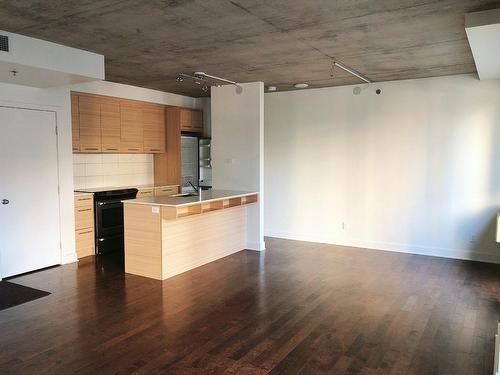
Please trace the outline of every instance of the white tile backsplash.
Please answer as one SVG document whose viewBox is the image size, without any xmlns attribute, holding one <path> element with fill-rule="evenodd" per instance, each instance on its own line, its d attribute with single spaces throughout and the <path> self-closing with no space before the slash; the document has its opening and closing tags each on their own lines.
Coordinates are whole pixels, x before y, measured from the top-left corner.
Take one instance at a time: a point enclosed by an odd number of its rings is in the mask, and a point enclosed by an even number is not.
<svg viewBox="0 0 500 375">
<path fill-rule="evenodd" d="M 151 184 L 154 182 L 153 171 L 153 155 L 149 154 L 73 154 L 74 182 L 75 189 L 93 188 L 100 187 L 115 187 L 135 185 Z"/>
</svg>

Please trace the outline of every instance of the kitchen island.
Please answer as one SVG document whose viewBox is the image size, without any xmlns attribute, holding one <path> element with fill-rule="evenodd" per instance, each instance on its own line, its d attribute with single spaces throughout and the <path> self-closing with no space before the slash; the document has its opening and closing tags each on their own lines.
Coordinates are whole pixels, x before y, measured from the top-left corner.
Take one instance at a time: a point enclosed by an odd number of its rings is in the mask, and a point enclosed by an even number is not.
<svg viewBox="0 0 500 375">
<path fill-rule="evenodd" d="M 247 248 L 247 206 L 258 202 L 258 193 L 221 190 L 201 191 L 200 196 L 167 196 L 142 198 L 124 201 L 125 255 L 125 272 L 132 274 L 163 280 Z"/>
</svg>

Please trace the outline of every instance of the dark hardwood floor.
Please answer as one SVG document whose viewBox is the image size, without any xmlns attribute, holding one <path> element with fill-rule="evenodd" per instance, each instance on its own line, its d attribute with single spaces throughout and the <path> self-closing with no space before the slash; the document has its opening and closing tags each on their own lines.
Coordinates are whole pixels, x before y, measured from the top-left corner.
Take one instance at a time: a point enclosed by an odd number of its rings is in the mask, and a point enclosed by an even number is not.
<svg viewBox="0 0 500 375">
<path fill-rule="evenodd" d="M 127 374 L 131 373 L 202 374 L 354 374 L 493 374 L 494 338 L 499 317 L 500 266 L 487 264 L 283 240 L 268 238 L 266 253 L 244 251 L 163 282 L 125 274 L 113 262 L 88 260 L 31 274 L 10 281 L 52 292 L 49 296 L 0 312 L 0 374 L 6 374 Z"/>
</svg>

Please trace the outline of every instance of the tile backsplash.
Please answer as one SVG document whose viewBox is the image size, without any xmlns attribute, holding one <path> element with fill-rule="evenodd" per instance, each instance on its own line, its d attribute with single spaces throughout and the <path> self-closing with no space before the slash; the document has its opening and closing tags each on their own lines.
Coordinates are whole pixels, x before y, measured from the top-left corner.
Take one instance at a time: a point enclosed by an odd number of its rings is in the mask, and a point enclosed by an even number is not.
<svg viewBox="0 0 500 375">
<path fill-rule="evenodd" d="M 153 169 L 153 154 L 73 154 L 74 184 L 75 189 L 110 187 L 137 185 L 152 184 L 154 180 Z"/>
</svg>

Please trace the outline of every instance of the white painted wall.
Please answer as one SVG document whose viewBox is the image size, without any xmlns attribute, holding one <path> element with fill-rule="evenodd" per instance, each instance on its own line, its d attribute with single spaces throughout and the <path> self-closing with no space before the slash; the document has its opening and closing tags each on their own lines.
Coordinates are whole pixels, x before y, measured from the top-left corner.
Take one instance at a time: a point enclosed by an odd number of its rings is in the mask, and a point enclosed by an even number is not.
<svg viewBox="0 0 500 375">
<path fill-rule="evenodd" d="M 25 85 L 33 87 L 52 87 L 66 85 L 74 83 L 104 79 L 104 56 L 102 55 L 42 40 L 0 30 L 0 35 L 6 35 L 9 39 L 9 52 L 0 51 L 0 82 Z M 17 77 L 10 74 L 12 70 L 18 71 Z"/>
<path fill-rule="evenodd" d="M 263 208 L 264 202 L 264 153 L 263 143 L 264 131 L 264 88 L 262 82 L 254 82 L 241 85 L 242 90 L 237 90 L 235 86 L 230 85 L 219 87 L 212 87 L 211 98 L 212 161 L 213 159 L 212 182 L 214 189 L 222 189 L 252 191 L 256 191 L 260 193 L 259 203 L 248 207 L 247 226 L 248 224 L 247 248 L 254 250 L 265 250 L 264 235 L 264 226 Z"/>
<path fill-rule="evenodd" d="M 367 88 L 358 96 L 353 95 L 353 86 L 265 94 L 265 234 L 270 236 L 397 251 L 500 262 L 500 247 L 495 242 L 495 218 L 500 206 L 500 81 L 479 81 L 472 75 L 457 76 L 381 83 Z M 382 88 L 382 95 L 375 95 L 375 88 Z"/>
</svg>

